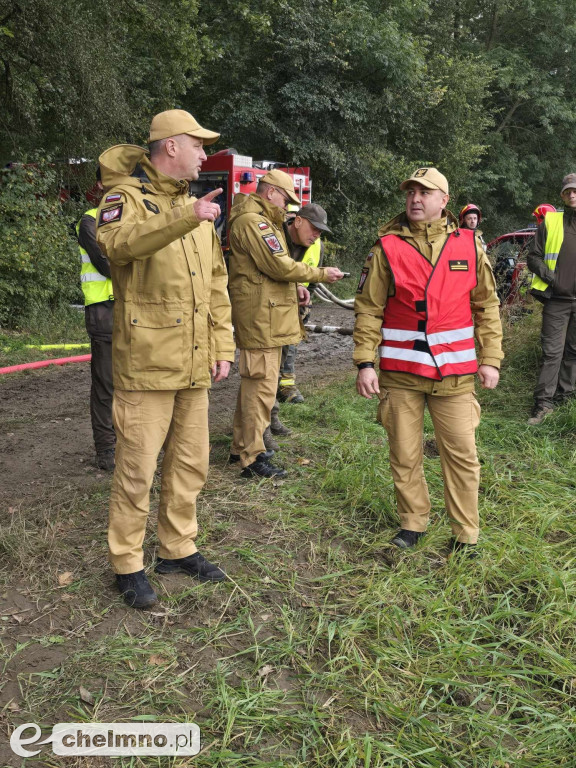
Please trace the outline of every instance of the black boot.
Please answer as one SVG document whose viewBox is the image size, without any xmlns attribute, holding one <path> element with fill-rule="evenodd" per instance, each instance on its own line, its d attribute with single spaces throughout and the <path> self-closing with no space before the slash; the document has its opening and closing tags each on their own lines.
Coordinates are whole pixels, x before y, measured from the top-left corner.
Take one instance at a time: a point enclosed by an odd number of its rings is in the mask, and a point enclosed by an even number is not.
<svg viewBox="0 0 576 768">
<path fill-rule="evenodd" d="M 420 538 L 424 536 L 424 532 L 418 532 L 405 529 L 401 529 L 392 540 L 391 543 L 399 548 L 404 549 L 410 548 L 416 545 Z"/>
<path fill-rule="evenodd" d="M 260 477 L 263 478 L 284 478 L 287 474 L 286 470 L 272 465 L 264 458 L 265 454 L 259 454 L 255 461 L 243 469 L 240 476 L 244 478 Z"/>
<path fill-rule="evenodd" d="M 143 570 L 128 574 L 117 574 L 116 577 L 117 586 L 126 604 L 131 607 L 142 609 L 149 607 L 155 604 L 157 600 L 157 596 L 150 584 Z"/>
</svg>

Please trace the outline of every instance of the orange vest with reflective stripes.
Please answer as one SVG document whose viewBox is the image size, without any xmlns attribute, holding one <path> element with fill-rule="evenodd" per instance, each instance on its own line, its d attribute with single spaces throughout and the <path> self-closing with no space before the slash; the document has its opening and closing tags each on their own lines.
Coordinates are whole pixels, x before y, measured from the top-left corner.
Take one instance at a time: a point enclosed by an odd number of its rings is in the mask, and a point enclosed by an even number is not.
<svg viewBox="0 0 576 768">
<path fill-rule="evenodd" d="M 395 295 L 390 297 L 384 310 L 381 330 L 382 338 L 379 348 L 381 370 L 405 372 L 436 380 L 452 375 L 474 374 L 478 368 L 475 351 L 473 322 L 470 303 L 470 293 L 477 284 L 477 256 L 474 231 L 460 229 L 448 235 L 437 262 L 434 266 L 414 247 L 396 235 L 385 235 L 380 241 L 394 279 Z"/>
</svg>

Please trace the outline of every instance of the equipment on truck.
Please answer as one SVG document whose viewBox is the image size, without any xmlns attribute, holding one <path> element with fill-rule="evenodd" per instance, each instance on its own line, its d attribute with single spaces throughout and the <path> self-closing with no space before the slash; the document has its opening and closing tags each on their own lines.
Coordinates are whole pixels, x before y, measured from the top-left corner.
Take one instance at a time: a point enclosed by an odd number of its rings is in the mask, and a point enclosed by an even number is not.
<svg viewBox="0 0 576 768">
<path fill-rule="evenodd" d="M 220 205 L 221 214 L 214 223 L 226 256 L 229 246 L 228 217 L 235 196 L 239 194 L 249 194 L 255 191 L 259 180 L 270 170 L 278 168 L 293 177 L 295 190 L 303 206 L 311 201 L 311 190 L 310 167 L 291 167 L 279 162 L 268 160 L 254 160 L 249 156 L 241 155 L 233 148 L 221 150 L 209 156 L 203 164 L 197 181 L 190 182 L 191 194 L 201 197 L 220 186 L 224 191 L 213 201 Z"/>
</svg>

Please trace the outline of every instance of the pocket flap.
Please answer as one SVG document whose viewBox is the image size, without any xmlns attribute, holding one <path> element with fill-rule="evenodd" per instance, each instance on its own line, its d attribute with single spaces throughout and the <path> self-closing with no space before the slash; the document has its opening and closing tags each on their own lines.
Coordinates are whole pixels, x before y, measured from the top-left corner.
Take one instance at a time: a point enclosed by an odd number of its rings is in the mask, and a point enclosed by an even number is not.
<svg viewBox="0 0 576 768">
<path fill-rule="evenodd" d="M 156 310 L 152 311 L 142 310 L 133 310 L 130 315 L 130 322 L 132 326 L 148 328 L 155 328 L 159 329 L 173 327 L 183 324 L 184 320 L 182 310 Z"/>
</svg>

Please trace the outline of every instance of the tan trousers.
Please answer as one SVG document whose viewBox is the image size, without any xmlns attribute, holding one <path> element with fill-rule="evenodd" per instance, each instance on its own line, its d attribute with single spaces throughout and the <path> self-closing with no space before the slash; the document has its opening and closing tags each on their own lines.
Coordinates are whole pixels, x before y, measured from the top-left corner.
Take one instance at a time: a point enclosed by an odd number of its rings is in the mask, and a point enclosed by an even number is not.
<svg viewBox="0 0 576 768">
<path fill-rule="evenodd" d="M 396 496 L 401 528 L 419 532 L 426 531 L 430 512 L 430 500 L 423 469 L 423 426 L 424 408 L 427 403 L 434 427 L 444 481 L 444 496 L 453 536 L 460 542 L 477 543 L 479 533 L 478 494 L 480 471 L 475 442 L 475 431 L 480 419 L 480 407 L 472 392 L 451 396 L 436 396 L 413 390 L 381 387 L 379 413 L 379 419 L 387 431 L 390 449 L 390 461 Z"/>
<path fill-rule="evenodd" d="M 117 439 L 115 460 L 116 464 L 111 493 L 108 537 L 111 563 L 116 573 L 123 574 L 136 572 L 143 568 L 143 543 L 149 511 L 149 496 L 159 453 L 164 444 L 165 452 L 162 464 L 162 475 L 158 519 L 159 556 L 170 559 L 186 557 L 198 551 L 194 542 L 197 534 L 196 499 L 206 480 L 209 459 L 208 404 L 208 389 L 189 389 L 172 391 L 114 391 L 113 416 Z"/>
<path fill-rule="evenodd" d="M 241 378 L 233 424 L 233 437 L 231 453 L 240 455 L 241 466 L 245 467 L 254 462 L 257 456 L 265 450 L 263 439 L 263 434 L 271 419 L 271 412 L 276 396 L 282 346 L 268 349 L 240 349 L 239 370 Z"/>
</svg>

